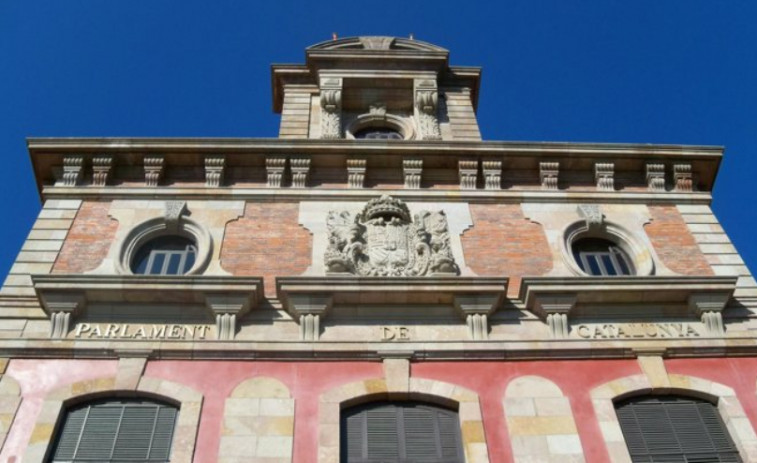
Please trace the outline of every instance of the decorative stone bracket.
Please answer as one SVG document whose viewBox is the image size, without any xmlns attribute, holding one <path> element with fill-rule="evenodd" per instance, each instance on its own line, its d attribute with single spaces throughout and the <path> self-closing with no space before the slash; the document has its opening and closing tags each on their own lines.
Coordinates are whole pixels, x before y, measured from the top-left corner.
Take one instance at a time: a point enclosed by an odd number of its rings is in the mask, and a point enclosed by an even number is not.
<svg viewBox="0 0 757 463">
<path fill-rule="evenodd" d="M 482 340 L 487 338 L 488 324 L 488 317 L 500 304 L 506 292 L 508 280 L 504 279 L 469 277 L 389 277 L 381 278 L 359 277 L 280 277 L 276 280 L 279 299 L 283 301 L 285 309 L 300 323 L 302 340 L 313 341 L 318 340 L 321 321 L 334 304 L 353 304 L 370 305 L 392 303 L 402 299 L 403 304 L 445 304 L 454 305 L 466 321 L 473 339 Z"/>
<path fill-rule="evenodd" d="M 92 158 L 93 180 L 92 182 L 93 186 L 106 186 L 111 176 L 112 167 L 114 163 L 114 155 L 98 155 Z"/>
<path fill-rule="evenodd" d="M 614 191 L 615 187 L 614 182 L 614 163 L 595 163 L 595 181 L 597 190 L 602 191 Z"/>
<path fill-rule="evenodd" d="M 282 186 L 286 165 L 286 157 L 270 156 L 266 158 L 266 168 L 267 186 L 277 188 Z"/>
<path fill-rule="evenodd" d="M 559 180 L 559 172 L 560 162 L 539 162 L 539 175 L 542 189 L 547 190 L 558 190 Z"/>
<path fill-rule="evenodd" d="M 470 338 L 474 340 L 484 340 L 488 339 L 488 318 L 502 302 L 503 293 L 493 293 L 491 294 L 483 294 L 459 295 L 454 297 L 454 303 L 455 307 L 464 318 L 468 327 Z"/>
<path fill-rule="evenodd" d="M 722 336 L 725 332 L 722 316 L 722 312 L 730 298 L 732 294 L 728 292 L 716 293 L 696 293 L 689 296 L 689 307 L 696 315 L 700 316 L 705 328 L 709 334 L 716 336 Z"/>
<path fill-rule="evenodd" d="M 223 185 L 224 181 L 225 167 L 226 157 L 222 155 L 208 155 L 204 157 L 205 173 L 205 181 L 207 187 L 219 187 Z"/>
<path fill-rule="evenodd" d="M 675 190 L 679 192 L 693 192 L 692 164 L 673 164 L 674 172 Z"/>
<path fill-rule="evenodd" d="M 569 333 L 569 317 L 581 316 L 595 318 L 607 317 L 606 307 L 613 305 L 613 315 L 650 316 L 655 322 L 665 317 L 683 318 L 691 316 L 692 311 L 701 318 L 708 331 L 715 335 L 723 333 L 721 313 L 735 289 L 737 277 L 713 276 L 709 277 L 657 276 L 644 277 L 633 276 L 627 277 L 527 277 L 522 280 L 519 295 L 526 307 L 547 323 L 553 336 L 557 338 L 567 337 Z M 659 311 L 640 313 L 639 307 L 653 308 L 664 305 L 665 311 Z"/>
<path fill-rule="evenodd" d="M 346 161 L 348 177 L 348 184 L 349 188 L 363 188 L 365 184 L 366 173 L 367 169 L 367 158 L 350 158 Z"/>
<path fill-rule="evenodd" d="M 600 209 L 599 205 L 593 204 L 581 204 L 577 206 L 577 210 L 580 216 L 584 218 L 586 223 L 586 228 L 590 230 L 595 229 L 602 227 L 604 220 L 604 215 Z"/>
<path fill-rule="evenodd" d="M 665 191 L 665 165 L 660 163 L 648 163 L 646 166 L 646 178 L 649 191 Z"/>
<path fill-rule="evenodd" d="M 63 185 L 69 187 L 77 186 L 81 181 L 83 175 L 84 157 L 80 155 L 68 155 L 63 158 Z"/>
<path fill-rule="evenodd" d="M 423 167 L 423 160 L 417 158 L 403 159 L 403 165 L 404 187 L 407 189 L 419 189 L 421 184 L 422 171 Z"/>
<path fill-rule="evenodd" d="M 460 185 L 460 189 L 476 189 L 477 183 L 478 166 L 479 164 L 478 160 L 474 159 L 462 159 L 458 161 L 458 169 Z"/>
<path fill-rule="evenodd" d="M 501 190 L 502 168 L 502 161 L 498 160 L 484 160 L 482 163 L 482 168 L 484 177 L 485 187 L 486 190 Z"/>
<path fill-rule="evenodd" d="M 306 188 L 309 174 L 311 161 L 309 157 L 292 157 L 290 160 L 290 166 L 292 174 L 292 188 Z"/>
<path fill-rule="evenodd" d="M 51 318 L 52 323 L 50 336 L 54 338 L 65 338 L 74 317 L 86 312 L 88 305 L 98 303 L 113 304 L 115 315 L 131 316 L 130 306 L 147 303 L 154 304 L 158 315 L 162 306 L 171 311 L 178 307 L 194 304 L 206 306 L 216 321 L 218 339 L 233 339 L 237 320 L 257 305 L 262 296 L 263 279 L 259 277 L 195 276 L 164 276 L 134 275 L 119 276 L 107 275 L 79 275 L 56 274 L 52 275 L 33 275 L 32 280 L 43 307 Z"/>
<path fill-rule="evenodd" d="M 164 174 L 165 166 L 165 158 L 161 155 L 152 155 L 150 156 L 144 156 L 143 163 L 145 175 L 145 184 L 149 187 L 157 187 Z"/>
</svg>

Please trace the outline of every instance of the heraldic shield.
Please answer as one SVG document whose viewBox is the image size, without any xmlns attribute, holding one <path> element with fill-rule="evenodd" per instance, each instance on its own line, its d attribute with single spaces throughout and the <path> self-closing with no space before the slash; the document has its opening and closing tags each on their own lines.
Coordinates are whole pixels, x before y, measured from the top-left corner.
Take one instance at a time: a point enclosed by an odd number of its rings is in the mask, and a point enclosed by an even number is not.
<svg viewBox="0 0 757 463">
<path fill-rule="evenodd" d="M 330 211 L 327 220 L 329 244 L 325 255 L 326 274 L 347 274 L 363 276 L 399 276 L 457 275 L 460 271 L 455 263 L 450 247 L 447 219 L 443 211 L 431 212 L 422 210 L 412 218 L 407 205 L 400 200 L 386 195 L 368 201 L 360 213 L 354 215 L 347 211 Z"/>
</svg>

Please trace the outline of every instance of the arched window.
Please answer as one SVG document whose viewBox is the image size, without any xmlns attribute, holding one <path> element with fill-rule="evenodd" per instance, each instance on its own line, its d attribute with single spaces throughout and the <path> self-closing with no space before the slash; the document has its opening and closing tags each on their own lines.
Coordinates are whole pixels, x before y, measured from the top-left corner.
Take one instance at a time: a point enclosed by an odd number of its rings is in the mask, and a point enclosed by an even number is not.
<svg viewBox="0 0 757 463">
<path fill-rule="evenodd" d="M 391 128 L 385 127 L 368 127 L 357 132 L 353 135 L 357 139 L 373 139 L 396 140 L 403 140 L 404 138 L 400 132 Z"/>
<path fill-rule="evenodd" d="M 68 409 L 56 438 L 50 462 L 55 463 L 64 463 L 96 462 L 100 463 L 133 462 L 169 462 L 170 452 L 178 411 L 175 407 L 158 402 L 143 400 L 108 400 L 88 403 Z"/>
<path fill-rule="evenodd" d="M 574 258 L 576 262 L 583 272 L 595 276 L 611 276 L 634 275 L 635 273 L 631 260 L 623 249 L 614 243 L 608 240 L 600 238 L 580 238 L 572 243 L 572 250 Z"/>
<path fill-rule="evenodd" d="M 708 402 L 692 398 L 673 396 L 657 396 L 653 397 L 638 397 L 616 404 L 616 410 L 622 431 L 633 462 L 695 463 L 702 462 L 741 462 L 738 452 L 715 406 Z"/>
<path fill-rule="evenodd" d="M 461 442 L 460 426 L 457 412 L 428 404 L 413 402 L 375 402 L 341 411 L 341 462 L 348 463 L 462 463 L 464 459 Z"/>
<path fill-rule="evenodd" d="M 188 272 L 193 266 L 196 259 L 197 249 L 194 243 L 189 239 L 181 236 L 169 235 L 153 239 L 144 244 L 136 253 L 131 265 L 131 269 L 134 274 L 157 275 L 182 275 Z"/>
</svg>

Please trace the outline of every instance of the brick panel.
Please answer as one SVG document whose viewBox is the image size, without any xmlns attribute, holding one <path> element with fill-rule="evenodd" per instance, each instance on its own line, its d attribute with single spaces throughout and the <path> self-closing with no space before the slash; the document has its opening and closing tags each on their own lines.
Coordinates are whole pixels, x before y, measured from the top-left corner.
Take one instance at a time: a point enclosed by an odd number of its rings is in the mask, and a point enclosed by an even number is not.
<svg viewBox="0 0 757 463">
<path fill-rule="evenodd" d="M 234 275 L 245 276 L 264 276 L 266 297 L 276 296 L 275 280 L 276 276 L 293 276 L 302 274 L 311 263 L 312 235 L 298 224 L 299 204 L 295 202 L 276 202 L 274 203 L 246 203 L 244 217 L 227 224 L 221 251 L 221 264 L 223 268 Z"/>
<path fill-rule="evenodd" d="M 465 231 L 461 238 L 466 264 L 480 276 L 506 276 L 510 278 L 508 295 L 513 296 L 517 295 L 521 277 L 542 275 L 553 269 L 552 255 L 542 226 L 525 218 L 520 206 L 516 204 L 470 204 L 473 223 L 473 227 Z"/>
<path fill-rule="evenodd" d="M 651 241 L 658 256 L 669 269 L 675 272 L 686 275 L 713 275 L 713 271 L 701 251 L 694 237 L 690 232 L 682 216 L 675 206 L 648 206 L 653 221 L 645 226 L 645 230 Z"/>
<path fill-rule="evenodd" d="M 107 215 L 112 203 L 100 201 L 83 202 L 75 218 L 61 249 L 60 253 L 52 269 L 52 273 L 83 273 L 97 268 L 107 255 L 115 236 L 118 225 L 117 221 Z"/>
</svg>

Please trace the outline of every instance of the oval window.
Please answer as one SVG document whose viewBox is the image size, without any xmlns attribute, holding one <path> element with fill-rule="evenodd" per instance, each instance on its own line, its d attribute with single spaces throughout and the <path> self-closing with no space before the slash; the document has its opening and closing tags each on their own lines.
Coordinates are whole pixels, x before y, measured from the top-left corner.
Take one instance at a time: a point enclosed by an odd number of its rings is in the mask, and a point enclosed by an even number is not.
<svg viewBox="0 0 757 463">
<path fill-rule="evenodd" d="M 631 260 L 624 250 L 614 243 L 608 240 L 600 238 L 583 238 L 577 240 L 572 243 L 572 250 L 574 258 L 576 262 L 583 272 L 593 276 L 621 276 L 634 275 L 635 273 Z"/>
<path fill-rule="evenodd" d="M 195 243 L 186 237 L 172 235 L 159 237 L 145 243 L 137 252 L 131 264 L 131 269 L 134 274 L 151 275 L 184 275 L 195 265 L 197 250 Z"/>
<path fill-rule="evenodd" d="M 370 127 L 358 131 L 353 135 L 357 139 L 370 139 L 393 140 L 403 140 L 404 138 L 401 133 L 396 130 L 390 128 L 380 127 Z"/>
</svg>

